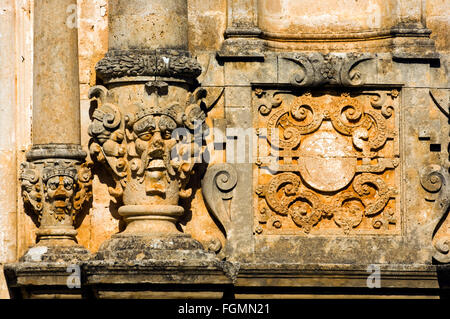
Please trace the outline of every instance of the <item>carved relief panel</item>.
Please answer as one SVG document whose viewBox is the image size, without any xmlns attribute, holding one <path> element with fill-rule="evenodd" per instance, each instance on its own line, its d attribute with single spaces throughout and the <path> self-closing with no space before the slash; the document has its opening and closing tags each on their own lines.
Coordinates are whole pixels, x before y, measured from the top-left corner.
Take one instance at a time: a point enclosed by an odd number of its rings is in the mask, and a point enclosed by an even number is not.
<svg viewBox="0 0 450 319">
<path fill-rule="evenodd" d="M 298 235 L 302 236 L 331 235 L 400 235 L 402 230 L 402 218 L 400 196 L 399 101 L 399 90 L 369 91 L 325 91 L 301 92 L 255 89 L 253 95 L 254 124 L 257 143 L 254 168 L 254 224 L 256 236 L 269 235 Z"/>
</svg>

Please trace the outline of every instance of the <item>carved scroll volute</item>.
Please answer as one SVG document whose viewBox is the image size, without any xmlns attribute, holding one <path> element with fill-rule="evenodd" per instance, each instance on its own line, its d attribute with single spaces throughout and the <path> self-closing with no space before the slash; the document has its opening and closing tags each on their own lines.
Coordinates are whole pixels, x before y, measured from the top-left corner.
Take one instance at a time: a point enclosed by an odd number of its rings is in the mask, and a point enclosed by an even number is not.
<svg viewBox="0 0 450 319">
<path fill-rule="evenodd" d="M 375 58 L 370 54 L 356 54 L 352 53 L 344 54 L 330 54 L 324 55 L 316 52 L 309 54 L 296 53 L 292 55 L 288 53 L 283 59 L 291 61 L 298 65 L 299 69 L 294 72 L 290 78 L 290 83 L 297 86 L 308 87 L 317 86 L 325 84 L 338 85 L 351 87 L 352 86 L 359 86 L 364 84 L 364 76 L 361 72 L 357 70 L 357 65 L 363 62 Z"/>
<path fill-rule="evenodd" d="M 202 181 L 202 192 L 207 205 L 213 215 L 223 227 L 226 233 L 225 236 L 229 232 L 231 225 L 231 212 L 230 207 L 231 201 L 234 195 L 234 191 L 238 182 L 238 176 L 236 170 L 232 165 L 225 163 L 221 164 L 214 164 L 209 167 Z"/>
<path fill-rule="evenodd" d="M 343 86 L 355 86 L 362 85 L 364 82 L 363 75 L 358 71 L 354 68 L 361 62 L 373 59 L 373 57 L 369 54 L 348 54 L 346 59 L 343 63 L 340 69 L 340 80 Z"/>
<path fill-rule="evenodd" d="M 433 258 L 441 263 L 450 263 L 450 226 L 447 220 L 450 208 L 450 186 L 446 177 L 449 174 L 439 165 L 432 164 L 427 166 L 421 170 L 420 181 L 423 188 L 427 191 L 426 200 L 433 202 L 435 207 L 438 212 L 443 212 L 443 215 L 434 230 L 432 242 L 433 243 L 434 253 Z"/>
<path fill-rule="evenodd" d="M 107 88 L 100 86 L 93 86 L 89 92 L 89 99 L 96 98 L 98 105 L 91 117 L 92 121 L 88 132 L 92 139 L 89 147 L 92 159 L 107 166 L 112 171 L 116 184 L 114 188 L 110 186 L 109 192 L 114 199 L 119 198 L 123 193 L 123 189 L 126 185 L 126 181 L 128 165 L 128 161 L 126 155 L 125 132 L 124 127 L 124 120 L 118 107 L 115 105 L 106 101 L 108 92 Z"/>
</svg>

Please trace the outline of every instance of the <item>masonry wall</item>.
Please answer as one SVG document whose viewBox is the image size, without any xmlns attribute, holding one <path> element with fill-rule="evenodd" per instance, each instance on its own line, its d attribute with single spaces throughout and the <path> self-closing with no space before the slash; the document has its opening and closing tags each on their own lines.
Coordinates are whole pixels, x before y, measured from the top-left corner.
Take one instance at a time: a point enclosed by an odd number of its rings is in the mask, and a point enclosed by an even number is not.
<svg viewBox="0 0 450 319">
<path fill-rule="evenodd" d="M 241 78 L 238 74 L 226 71 L 224 66 L 216 60 L 216 52 L 222 48 L 225 30 L 232 24 L 232 11 L 242 10 L 242 16 L 263 30 L 267 48 L 273 52 L 292 51 L 349 52 L 361 50 L 377 53 L 389 51 L 387 33 L 399 21 L 423 21 L 432 32 L 431 36 L 441 57 L 440 66 L 432 70 L 437 75 L 429 82 L 417 86 L 448 88 L 450 62 L 450 2 L 445 0 L 428 0 L 424 1 L 406 0 L 347 0 L 337 2 L 333 0 L 312 1 L 266 0 L 253 1 L 258 4 L 258 11 L 250 14 L 246 11 L 246 1 L 226 0 L 189 0 L 189 49 L 204 68 L 198 82 L 210 87 L 225 87 L 225 93 L 215 108 L 210 120 L 225 118 L 225 105 L 231 105 Z M 17 175 L 25 153 L 31 145 L 32 83 L 32 34 L 33 0 L 2 0 L 0 6 L 0 297 L 8 299 L 8 293 L 1 269 L 2 264 L 15 261 L 35 242 L 36 227 L 24 211 L 20 187 Z M 89 139 L 88 133 L 90 103 L 87 94 L 90 87 L 96 84 L 95 64 L 108 52 L 108 0 L 78 0 L 78 16 L 82 146 L 87 151 Z M 107 186 L 94 176 L 92 207 L 78 230 L 78 242 L 92 252 L 96 252 L 101 244 L 122 227 L 110 202 Z M 224 244 L 225 238 L 219 227 L 209 215 L 199 188 L 192 202 L 192 216 L 181 226 L 205 245 L 216 239 Z M 67 18 L 74 19 L 74 11 L 68 9 Z M 230 67 L 242 68 L 237 64 Z"/>
</svg>

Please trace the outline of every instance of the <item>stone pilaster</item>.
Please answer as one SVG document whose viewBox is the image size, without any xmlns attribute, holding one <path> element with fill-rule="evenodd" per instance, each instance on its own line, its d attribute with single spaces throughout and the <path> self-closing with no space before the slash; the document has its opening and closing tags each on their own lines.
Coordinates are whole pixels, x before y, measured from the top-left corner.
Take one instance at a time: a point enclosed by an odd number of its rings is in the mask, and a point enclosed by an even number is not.
<svg viewBox="0 0 450 319">
<path fill-rule="evenodd" d="M 262 33 L 257 24 L 257 2 L 253 0 L 233 0 L 228 2 L 228 25 L 225 34 L 225 40 L 220 51 L 218 53 L 218 57 L 222 59 L 264 59 L 264 45 L 263 41 L 260 37 Z"/>
<path fill-rule="evenodd" d="M 391 30 L 392 35 L 394 36 L 393 43 L 393 57 L 399 59 L 416 59 L 439 60 L 439 54 L 436 50 L 434 40 L 430 39 L 431 30 L 426 27 L 426 21 L 424 11 L 424 1 L 420 0 L 400 0 L 398 3 L 399 9 L 398 22 Z"/>
</svg>

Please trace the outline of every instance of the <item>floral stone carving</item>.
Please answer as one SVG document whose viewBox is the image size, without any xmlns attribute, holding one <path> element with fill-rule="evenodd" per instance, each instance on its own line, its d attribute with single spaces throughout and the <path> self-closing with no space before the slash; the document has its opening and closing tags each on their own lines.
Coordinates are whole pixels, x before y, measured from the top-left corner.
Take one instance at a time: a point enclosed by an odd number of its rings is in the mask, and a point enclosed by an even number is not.
<svg viewBox="0 0 450 319">
<path fill-rule="evenodd" d="M 255 233 L 260 234 L 309 234 L 313 235 L 334 234 L 398 234 L 401 229 L 397 186 L 399 177 L 398 120 L 396 113 L 398 91 L 385 92 L 345 93 L 326 92 L 304 93 L 298 96 L 290 93 L 257 89 L 254 95 L 254 108 L 258 138 L 257 158 L 254 172 L 256 184 L 255 188 L 256 226 Z"/>
</svg>

